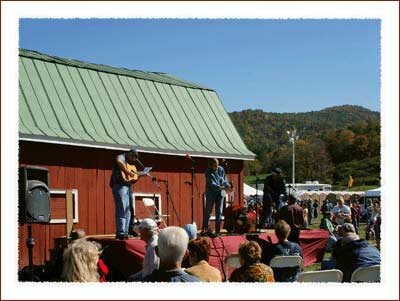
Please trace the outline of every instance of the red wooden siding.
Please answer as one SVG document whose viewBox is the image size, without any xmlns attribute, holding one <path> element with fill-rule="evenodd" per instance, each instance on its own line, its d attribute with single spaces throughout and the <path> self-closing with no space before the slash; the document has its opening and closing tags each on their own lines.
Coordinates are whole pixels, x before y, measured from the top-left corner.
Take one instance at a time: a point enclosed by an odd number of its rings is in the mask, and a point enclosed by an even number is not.
<svg viewBox="0 0 400 301">
<path fill-rule="evenodd" d="M 82 228 L 88 235 L 101 234 L 113 234 L 115 230 L 114 211 L 114 202 L 109 184 L 111 172 L 111 163 L 118 151 L 29 142 L 21 141 L 20 146 L 20 166 L 29 165 L 45 167 L 49 169 L 51 189 L 78 189 L 79 209 L 79 223 L 73 225 L 75 229 Z M 192 163 L 187 158 L 176 156 L 153 154 L 140 154 L 140 159 L 144 165 L 153 167 L 152 176 L 168 181 L 171 199 L 168 206 L 169 216 L 169 225 L 176 225 L 181 226 L 191 222 L 191 187 L 187 182 L 191 180 L 190 168 Z M 34 264 L 41 264 L 50 259 L 50 250 L 54 248 L 54 238 L 64 236 L 65 224 L 48 224 L 44 225 L 34 224 L 32 228 L 33 234 L 36 244 L 34 248 Z M 203 195 L 205 188 L 205 181 L 204 172 L 207 166 L 208 158 L 196 158 L 196 172 L 195 177 L 198 189 L 194 188 L 194 217 L 199 228 L 202 222 L 202 213 Z M 142 177 L 134 186 L 134 191 L 138 193 L 160 193 L 162 202 L 162 214 L 167 214 L 166 188 L 164 183 L 160 183 L 161 191 L 152 181 L 150 177 Z M 229 160 L 229 179 L 233 181 L 235 190 L 235 202 L 243 203 L 242 189 L 243 181 L 243 160 Z M 27 225 L 19 225 L 19 266 L 22 267 L 28 264 L 27 250 L 25 243 L 27 236 Z M 52 197 L 52 210 L 54 210 L 54 218 L 60 218 L 63 197 L 57 195 L 57 200 Z M 172 206 L 176 208 L 176 214 Z"/>
</svg>

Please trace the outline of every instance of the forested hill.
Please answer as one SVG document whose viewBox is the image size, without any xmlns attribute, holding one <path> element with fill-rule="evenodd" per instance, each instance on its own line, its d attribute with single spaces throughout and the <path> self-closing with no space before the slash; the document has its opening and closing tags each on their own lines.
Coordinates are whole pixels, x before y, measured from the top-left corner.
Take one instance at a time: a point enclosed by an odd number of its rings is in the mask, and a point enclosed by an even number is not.
<svg viewBox="0 0 400 301">
<path fill-rule="evenodd" d="M 236 128 L 249 149 L 257 154 L 257 160 L 246 165 L 245 173 L 258 172 L 263 173 L 267 171 L 270 166 L 277 165 L 283 167 L 289 176 L 291 171 L 291 147 L 288 141 L 287 130 L 296 129 L 299 139 L 296 145 L 296 173 L 299 181 L 312 180 L 322 180 L 336 184 L 344 183 L 346 178 L 350 175 L 356 175 L 367 181 L 376 183 L 379 179 L 380 153 L 380 113 L 369 110 L 360 106 L 344 105 L 303 113 L 272 113 L 259 110 L 246 110 L 239 112 L 233 112 L 229 114 Z M 367 175 L 363 175 L 363 169 L 373 161 L 374 169 Z M 373 176 L 374 180 L 367 178 Z"/>
<path fill-rule="evenodd" d="M 287 143 L 288 137 L 286 131 L 296 128 L 299 136 L 303 139 L 311 137 L 322 137 L 329 132 L 362 122 L 375 121 L 379 121 L 380 117 L 380 113 L 366 109 L 360 106 L 346 105 L 327 108 L 319 111 L 313 111 L 302 113 L 275 113 L 265 112 L 261 110 L 247 110 L 229 113 L 230 117 L 239 133 L 249 149 L 258 154 L 265 151 L 273 151 L 279 144 Z"/>
</svg>

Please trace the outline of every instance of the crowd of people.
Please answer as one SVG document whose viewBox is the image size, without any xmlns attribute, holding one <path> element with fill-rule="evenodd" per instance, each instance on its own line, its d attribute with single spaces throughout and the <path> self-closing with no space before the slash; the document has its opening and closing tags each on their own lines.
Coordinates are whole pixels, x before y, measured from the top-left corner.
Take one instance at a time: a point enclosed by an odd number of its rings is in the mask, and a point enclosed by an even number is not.
<svg viewBox="0 0 400 301">
<path fill-rule="evenodd" d="M 127 281 L 138 282 L 222 282 L 226 276 L 232 282 L 293 282 L 297 280 L 301 272 L 301 266 L 286 268 L 271 268 L 269 264 L 272 258 L 276 256 L 303 256 L 302 250 L 299 244 L 299 234 L 309 213 L 302 208 L 309 209 L 309 203 L 305 202 L 300 206 L 297 199 L 292 195 L 288 195 L 287 204 L 283 204 L 275 218 L 276 222 L 274 228 L 278 243 L 266 246 L 255 239 L 249 238 L 239 245 L 238 252 L 240 267 L 236 269 L 230 275 L 224 275 L 222 271 L 210 265 L 210 239 L 206 237 L 197 237 L 197 227 L 193 224 L 189 224 L 182 227 L 168 227 L 160 230 L 154 220 L 147 218 L 142 220 L 138 227 L 140 238 L 147 244 L 142 267 L 140 271 L 128 277 Z M 331 253 L 331 257 L 322 261 L 320 269 L 340 269 L 343 274 L 343 281 L 350 281 L 352 273 L 359 267 L 363 267 L 380 264 L 380 254 L 379 250 L 381 217 L 379 201 L 374 201 L 369 219 L 368 226 L 374 234 L 377 244 L 377 248 L 358 236 L 359 221 L 353 221 L 359 217 L 358 210 L 359 205 L 356 200 L 350 206 L 346 205 L 343 199 L 339 198 L 334 206 L 326 201 L 321 207 L 322 218 L 320 228 L 329 231 L 329 236 L 326 251 Z M 82 235 L 74 240 L 64 252 L 61 278 L 65 281 L 78 282 L 106 281 L 107 267 L 101 259 L 101 246 L 88 240 Z M 318 207 L 311 203 L 314 210 L 313 218 Z"/>
</svg>

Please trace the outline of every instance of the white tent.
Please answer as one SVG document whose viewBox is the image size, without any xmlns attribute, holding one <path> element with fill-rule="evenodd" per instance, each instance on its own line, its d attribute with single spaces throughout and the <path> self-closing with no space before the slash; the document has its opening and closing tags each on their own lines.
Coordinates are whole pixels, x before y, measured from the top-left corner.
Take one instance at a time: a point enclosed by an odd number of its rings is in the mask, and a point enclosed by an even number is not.
<svg viewBox="0 0 400 301">
<path fill-rule="evenodd" d="M 365 191 L 365 197 L 372 197 L 370 198 L 376 197 L 380 197 L 381 195 L 381 187 L 374 189 Z"/>
<path fill-rule="evenodd" d="M 254 188 L 244 183 L 243 185 L 244 191 L 244 196 L 248 196 L 246 197 L 252 196 L 256 196 L 254 195 L 258 194 L 258 196 L 263 196 L 263 192 L 262 190 L 258 190 L 258 191 Z"/>
</svg>

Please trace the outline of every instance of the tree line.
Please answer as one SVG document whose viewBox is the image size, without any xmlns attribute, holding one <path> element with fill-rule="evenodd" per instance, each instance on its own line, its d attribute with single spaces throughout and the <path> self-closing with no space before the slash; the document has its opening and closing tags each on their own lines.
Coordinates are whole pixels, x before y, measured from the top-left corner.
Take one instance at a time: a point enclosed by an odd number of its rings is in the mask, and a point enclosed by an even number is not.
<svg viewBox="0 0 400 301">
<path fill-rule="evenodd" d="M 260 110 L 248 110 L 230 113 L 231 119 L 248 148 L 257 155 L 255 161 L 245 163 L 245 175 L 268 173 L 272 166 L 279 166 L 284 172 L 287 180 L 291 183 L 292 165 L 292 145 L 289 141 L 287 130 L 296 129 L 299 137 L 295 144 L 296 164 L 296 182 L 315 180 L 339 186 L 346 186 L 349 176 L 353 177 L 355 186 L 366 185 L 379 185 L 380 181 L 380 114 L 358 106 L 345 105 L 329 108 L 323 110 L 304 113 L 271 113 Z"/>
</svg>

